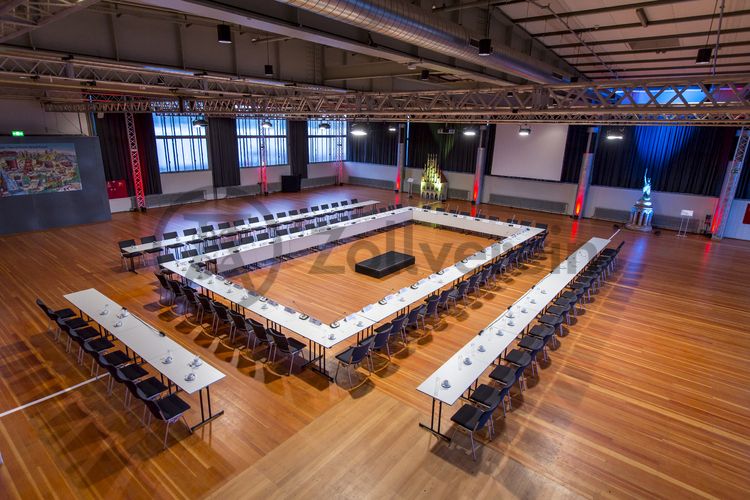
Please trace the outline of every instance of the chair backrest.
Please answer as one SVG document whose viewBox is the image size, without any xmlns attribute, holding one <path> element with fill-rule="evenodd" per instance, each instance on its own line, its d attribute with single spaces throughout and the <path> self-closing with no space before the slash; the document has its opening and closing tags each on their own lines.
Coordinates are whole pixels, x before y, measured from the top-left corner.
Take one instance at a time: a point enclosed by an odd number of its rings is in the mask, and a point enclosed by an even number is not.
<svg viewBox="0 0 750 500">
<path fill-rule="evenodd" d="M 322 220 L 315 223 L 316 228 L 320 228 L 325 226 L 327 225 L 326 221 Z"/>
<path fill-rule="evenodd" d="M 348 201 L 344 200 L 340 202 L 340 204 L 342 207 L 348 205 Z"/>
<path fill-rule="evenodd" d="M 183 295 L 182 286 L 178 281 L 174 280 L 168 279 L 168 283 L 170 287 L 175 294 L 176 295 Z"/>
<path fill-rule="evenodd" d="M 163 274 L 155 272 L 154 274 L 157 278 L 162 288 L 167 289 L 169 289 L 169 285 L 166 278 Z"/>
<path fill-rule="evenodd" d="M 337 202 L 332 202 L 331 204 L 331 208 L 335 208 L 339 207 L 339 203 Z"/>
<path fill-rule="evenodd" d="M 150 236 L 145 236 L 140 238 L 141 244 L 150 243 L 152 243 L 156 241 L 156 236 L 154 235 L 148 235 Z"/>
<path fill-rule="evenodd" d="M 176 257 L 172 254 L 163 254 L 158 256 L 157 257 L 157 262 L 158 264 L 162 264 L 174 261 Z"/>
<path fill-rule="evenodd" d="M 370 343 L 370 347 L 373 349 L 380 349 L 386 346 L 390 333 L 388 330 L 375 334 Z"/>
<path fill-rule="evenodd" d="M 390 333 L 393 334 L 398 333 L 403 327 L 403 325 L 407 318 L 406 315 L 400 315 L 392 320 L 391 323 L 391 328 Z"/>
<path fill-rule="evenodd" d="M 239 244 L 242 245 L 244 245 L 254 243 L 254 238 L 252 235 L 248 235 L 248 236 L 243 237 L 239 240 Z"/>
<path fill-rule="evenodd" d="M 350 200 L 352 204 L 354 204 L 358 203 L 358 199 L 355 198 Z"/>
<path fill-rule="evenodd" d="M 327 210 L 329 208 L 328 204 L 321 204 L 320 207 L 321 210 Z"/>
<path fill-rule="evenodd" d="M 268 239 L 269 238 L 269 234 L 265 232 L 261 233 L 258 233 L 256 236 L 257 241 L 263 241 Z"/>
<path fill-rule="evenodd" d="M 178 238 L 178 233 L 175 231 L 171 231 L 173 232 L 167 232 L 163 233 L 163 239 L 167 240 L 168 239 Z"/>
<path fill-rule="evenodd" d="M 315 229 L 316 225 L 313 223 L 308 223 L 306 224 L 305 225 L 305 230 L 310 230 Z"/>
<path fill-rule="evenodd" d="M 527 220 L 522 220 L 520 223 L 521 225 L 526 226 L 532 226 L 532 222 Z"/>
<path fill-rule="evenodd" d="M 463 281 L 458 285 L 457 290 L 460 295 L 464 295 L 466 292 L 469 286 L 469 282 L 467 281 Z"/>
<path fill-rule="evenodd" d="M 407 323 L 411 324 L 412 323 L 416 321 L 419 316 L 420 310 L 419 308 L 415 307 L 408 313 L 408 318 Z"/>
<path fill-rule="evenodd" d="M 281 236 L 285 236 L 289 234 L 289 230 L 285 228 L 281 229 L 279 229 L 276 231 L 276 235 L 277 237 Z"/>
<path fill-rule="evenodd" d="M 371 343 L 367 342 L 357 346 L 353 347 L 352 355 L 350 359 L 350 364 L 356 364 L 361 362 L 366 357 L 368 353 L 371 348 Z"/>
<path fill-rule="evenodd" d="M 310 211 L 315 212 L 321 209 L 320 208 L 319 206 L 312 206 L 310 209 Z"/>
<path fill-rule="evenodd" d="M 299 210 L 299 214 L 305 214 L 309 212 L 309 209 L 307 208 L 302 208 L 300 209 Z"/>
<path fill-rule="evenodd" d="M 219 250 L 219 245 L 215 244 L 210 244 L 212 245 L 206 245 L 204 249 L 204 253 L 210 253 L 215 252 Z"/>
<path fill-rule="evenodd" d="M 437 302 L 440 304 L 444 304 L 446 303 L 451 292 L 451 289 L 447 289 L 442 291 Z"/>
<path fill-rule="evenodd" d="M 289 229 L 289 234 L 292 234 L 300 232 L 303 229 L 301 228 L 296 226 Z"/>
<path fill-rule="evenodd" d="M 249 224 L 256 224 L 260 221 L 258 217 L 252 217 L 248 219 Z"/>
<path fill-rule="evenodd" d="M 255 321 L 251 321 L 251 325 L 252 325 L 255 336 L 260 340 L 266 342 L 270 342 L 271 340 L 268 335 L 268 331 L 262 324 Z"/>
<path fill-rule="evenodd" d="M 44 313 L 49 319 L 54 321 L 56 320 L 56 316 L 52 310 L 46 306 L 46 305 L 41 299 L 37 298 L 36 303 L 38 306 Z"/>
<path fill-rule="evenodd" d="M 499 221 L 499 217 L 497 216 L 490 215 L 488 218 L 490 219 L 488 220 L 495 221 Z"/>
<path fill-rule="evenodd" d="M 512 218 L 507 218 L 506 221 L 507 223 L 512 224 L 514 223 L 514 219 Z"/>
<path fill-rule="evenodd" d="M 186 285 L 182 285 L 181 289 L 183 293 L 187 297 L 190 302 L 195 302 L 196 300 L 196 293 L 194 289 Z"/>
<path fill-rule="evenodd" d="M 215 229 L 214 228 L 213 225 L 209 224 L 210 225 L 204 225 L 200 227 L 202 233 L 211 232 Z"/>
<path fill-rule="evenodd" d="M 135 245 L 135 241 L 134 239 L 131 239 L 127 240 L 123 240 L 118 242 L 118 246 L 121 250 L 124 248 L 129 247 Z"/>
<path fill-rule="evenodd" d="M 441 297 L 436 296 L 429 299 L 425 312 L 426 315 L 434 315 L 437 310 L 439 304 L 440 298 Z"/>
<path fill-rule="evenodd" d="M 197 299 L 204 311 L 211 311 L 213 310 L 211 306 L 211 301 L 208 297 L 201 295 L 196 295 Z"/>
<path fill-rule="evenodd" d="M 228 222 L 220 222 L 222 223 L 218 223 L 218 229 L 227 229 L 231 227 L 231 224 Z"/>
<path fill-rule="evenodd" d="M 229 315 L 237 329 L 244 331 L 247 331 L 247 325 L 245 321 L 245 317 L 241 314 L 230 310 Z"/>
<path fill-rule="evenodd" d="M 186 236 L 190 236 L 197 235 L 197 230 L 198 229 L 194 228 L 183 229 L 183 235 Z"/>
<path fill-rule="evenodd" d="M 298 210 L 294 209 L 296 210 L 290 210 L 288 213 L 289 216 L 294 216 L 299 214 Z"/>
<path fill-rule="evenodd" d="M 281 212 L 276 213 L 276 218 L 282 218 L 287 216 L 286 212 L 283 211 Z"/>
<path fill-rule="evenodd" d="M 223 320 L 227 320 L 229 319 L 228 315 L 229 311 L 224 305 L 215 301 L 211 301 L 211 307 L 214 312 L 217 316 L 219 318 Z"/>
<path fill-rule="evenodd" d="M 487 423 L 491 417 L 493 413 L 497 406 L 483 411 L 478 420 L 474 430 L 475 431 L 481 430 Z"/>
<path fill-rule="evenodd" d="M 198 254 L 198 250 L 194 249 L 190 249 L 183 251 L 181 254 L 181 258 L 187 258 L 196 257 Z"/>
<path fill-rule="evenodd" d="M 275 345 L 277 349 L 283 352 L 288 353 L 290 350 L 286 337 L 282 334 L 271 329 L 266 329 L 266 331 L 271 338 L 272 338 Z"/>
<path fill-rule="evenodd" d="M 221 243 L 220 246 L 221 249 L 230 249 L 236 246 L 236 242 L 234 240 L 230 240 Z"/>
<path fill-rule="evenodd" d="M 545 229 L 545 231 L 548 227 L 548 224 L 544 223 L 536 223 L 536 227 L 541 229 Z"/>
<path fill-rule="evenodd" d="M 245 223 L 244 219 L 241 219 L 233 221 L 233 224 L 235 227 L 244 225 Z"/>
<path fill-rule="evenodd" d="M 161 411 L 158 405 L 155 401 L 151 400 L 145 400 L 144 398 L 143 402 L 153 416 L 159 420 L 166 420 Z"/>
</svg>

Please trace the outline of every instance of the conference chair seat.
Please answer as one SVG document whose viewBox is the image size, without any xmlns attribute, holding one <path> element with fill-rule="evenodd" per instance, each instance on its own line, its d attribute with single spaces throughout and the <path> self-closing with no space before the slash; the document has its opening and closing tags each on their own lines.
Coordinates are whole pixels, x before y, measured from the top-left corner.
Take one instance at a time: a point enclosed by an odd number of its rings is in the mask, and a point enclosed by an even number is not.
<svg viewBox="0 0 750 500">
<path fill-rule="evenodd" d="M 533 336 L 526 336 L 519 342 L 518 346 L 529 351 L 535 352 L 541 350 L 544 345 L 544 340 L 540 338 Z"/>
<path fill-rule="evenodd" d="M 79 317 L 70 317 L 67 319 L 65 319 L 65 323 L 72 329 L 77 330 L 85 328 L 90 327 L 89 322 Z"/>
<path fill-rule="evenodd" d="M 512 368 L 506 365 L 499 365 L 490 373 L 489 377 L 504 386 L 509 387 L 513 385 L 515 381 L 515 369 Z"/>
<path fill-rule="evenodd" d="M 190 409 L 190 406 L 176 394 L 172 394 L 170 395 L 155 401 L 159 408 L 165 420 L 170 420 L 184 413 Z"/>
<path fill-rule="evenodd" d="M 135 364 L 131 364 L 118 369 L 123 377 L 129 380 L 136 380 L 144 377 L 148 375 L 148 371 L 145 370 L 142 366 Z"/>
<path fill-rule="evenodd" d="M 520 367 L 524 367 L 529 365 L 532 361 L 532 357 L 527 351 L 520 349 L 514 349 L 508 353 L 505 359 L 509 362 Z"/>
<path fill-rule="evenodd" d="M 95 328 L 88 326 L 78 329 L 71 329 L 71 334 L 83 341 L 87 341 L 95 338 L 100 337 L 100 334 Z"/>
<path fill-rule="evenodd" d="M 474 390 L 469 398 L 470 400 L 488 408 L 495 408 L 503 401 L 504 397 L 503 391 L 507 394 L 506 390 L 501 391 L 495 388 L 485 384 L 481 384 Z"/>
<path fill-rule="evenodd" d="M 92 351 L 97 352 L 101 352 L 110 349 L 114 348 L 114 344 L 106 338 L 100 337 L 85 341 L 86 343 Z"/>
<path fill-rule="evenodd" d="M 451 418 L 452 421 L 467 429 L 475 429 L 483 412 L 482 410 L 470 404 L 464 404 Z"/>
<path fill-rule="evenodd" d="M 142 399 L 152 399 L 159 394 L 167 390 L 167 387 L 163 384 L 155 377 L 151 377 L 136 384 L 138 397 Z"/>
<path fill-rule="evenodd" d="M 118 367 L 126 364 L 130 361 L 130 357 L 122 351 L 118 350 L 106 354 L 104 356 L 105 362 L 111 365 Z"/>
<path fill-rule="evenodd" d="M 71 321 L 67 319 L 78 315 L 72 309 L 68 308 L 64 308 L 53 312 L 57 317 L 68 320 L 68 324 Z"/>
<path fill-rule="evenodd" d="M 541 324 L 541 323 L 533 326 L 530 330 L 528 334 L 535 337 L 542 339 L 549 337 L 554 335 L 555 328 L 548 324 Z"/>
</svg>

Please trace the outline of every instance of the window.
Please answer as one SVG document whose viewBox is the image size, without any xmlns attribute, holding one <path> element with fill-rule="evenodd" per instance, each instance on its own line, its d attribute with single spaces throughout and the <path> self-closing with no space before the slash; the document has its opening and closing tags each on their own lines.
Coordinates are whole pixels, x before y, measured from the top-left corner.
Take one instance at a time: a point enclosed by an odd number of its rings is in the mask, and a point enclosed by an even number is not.
<svg viewBox="0 0 750 500">
<path fill-rule="evenodd" d="M 177 115 L 155 114 L 153 116 L 159 167 L 160 173 L 208 170 L 208 164 L 206 132 L 205 127 L 194 127 L 191 122 L 199 116 L 195 115 Z"/>
<path fill-rule="evenodd" d="M 240 168 L 261 166 L 260 157 L 261 136 L 265 136 L 266 158 L 266 165 L 288 165 L 287 146 L 287 120 L 269 120 L 254 118 L 237 118 L 236 120 Z M 266 121 L 270 122 L 272 127 L 264 130 L 261 125 Z"/>
<path fill-rule="evenodd" d="M 308 137 L 309 159 L 309 163 L 322 162 L 332 162 L 338 160 L 340 145 L 341 159 L 345 159 L 345 155 L 347 143 L 347 123 L 344 121 L 308 120 Z M 327 129 L 319 129 L 320 123 L 328 123 L 331 127 Z"/>
</svg>

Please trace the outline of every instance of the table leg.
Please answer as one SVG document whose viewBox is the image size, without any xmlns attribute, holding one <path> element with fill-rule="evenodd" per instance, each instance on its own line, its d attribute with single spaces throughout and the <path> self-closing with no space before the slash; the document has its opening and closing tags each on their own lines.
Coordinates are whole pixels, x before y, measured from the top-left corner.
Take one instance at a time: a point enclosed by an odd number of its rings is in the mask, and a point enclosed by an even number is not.
<svg viewBox="0 0 750 500">
<path fill-rule="evenodd" d="M 210 392 L 210 385 L 205 388 L 206 392 L 206 399 L 208 419 L 207 417 L 206 419 L 204 407 L 203 388 L 199 392 L 201 411 L 201 421 L 197 424 L 191 428 L 191 432 L 214 420 L 224 414 L 224 410 L 219 411 L 215 415 L 212 411 Z"/>
<path fill-rule="evenodd" d="M 448 442 L 451 442 L 451 438 L 446 435 L 441 433 L 442 409 L 443 402 L 438 400 L 437 419 L 437 426 L 436 423 L 436 399 L 432 398 L 431 420 L 429 426 L 420 422 L 419 425 L 420 427 L 425 429 L 430 432 L 436 436 L 445 440 Z"/>
</svg>

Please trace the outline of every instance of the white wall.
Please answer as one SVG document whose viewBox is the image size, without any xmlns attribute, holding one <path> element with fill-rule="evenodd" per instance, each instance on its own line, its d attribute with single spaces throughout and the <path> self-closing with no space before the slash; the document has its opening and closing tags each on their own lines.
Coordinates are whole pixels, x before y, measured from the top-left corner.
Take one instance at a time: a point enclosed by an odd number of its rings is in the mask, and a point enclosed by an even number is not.
<svg viewBox="0 0 750 500">
<path fill-rule="evenodd" d="M 651 195 L 655 214 L 679 217 L 682 209 L 694 210 L 694 216 L 702 224 L 706 214 L 713 214 L 717 198 L 685 194 L 653 191 Z M 585 218 L 593 216 L 596 207 L 602 207 L 628 211 L 641 196 L 641 189 L 629 189 L 598 186 L 590 186 L 584 213 Z"/>
<path fill-rule="evenodd" d="M 345 169 L 345 175 L 347 179 L 351 176 L 383 180 L 390 180 L 395 182 L 396 176 L 396 167 L 394 166 L 356 162 L 344 161 Z"/>
<path fill-rule="evenodd" d="M 48 113 L 43 110 L 41 103 L 35 100 L 27 99 L 0 99 L 0 135 L 10 135 L 11 130 L 23 130 L 26 135 L 89 135 L 89 128 L 87 115 L 83 113 Z"/>
<path fill-rule="evenodd" d="M 327 162 L 325 163 L 316 163 L 308 164 L 308 178 L 315 178 L 337 176 L 337 162 Z"/>
<path fill-rule="evenodd" d="M 750 240 L 750 224 L 743 224 L 743 220 L 745 212 L 750 202 L 749 200 L 734 200 L 727 222 L 724 235 L 725 237 Z"/>
<path fill-rule="evenodd" d="M 528 136 L 522 136 L 518 135 L 519 125 L 497 124 L 491 168 L 492 175 L 497 175 L 556 181 L 560 180 L 568 130 L 568 125 L 558 124 L 535 124 L 531 127 L 532 133 Z"/>
<path fill-rule="evenodd" d="M 549 182 L 505 177 L 485 176 L 482 202 L 488 202 L 491 193 L 517 197 L 568 203 L 568 213 L 572 215 L 573 203 L 577 186 L 574 184 L 555 182 Z"/>
</svg>

